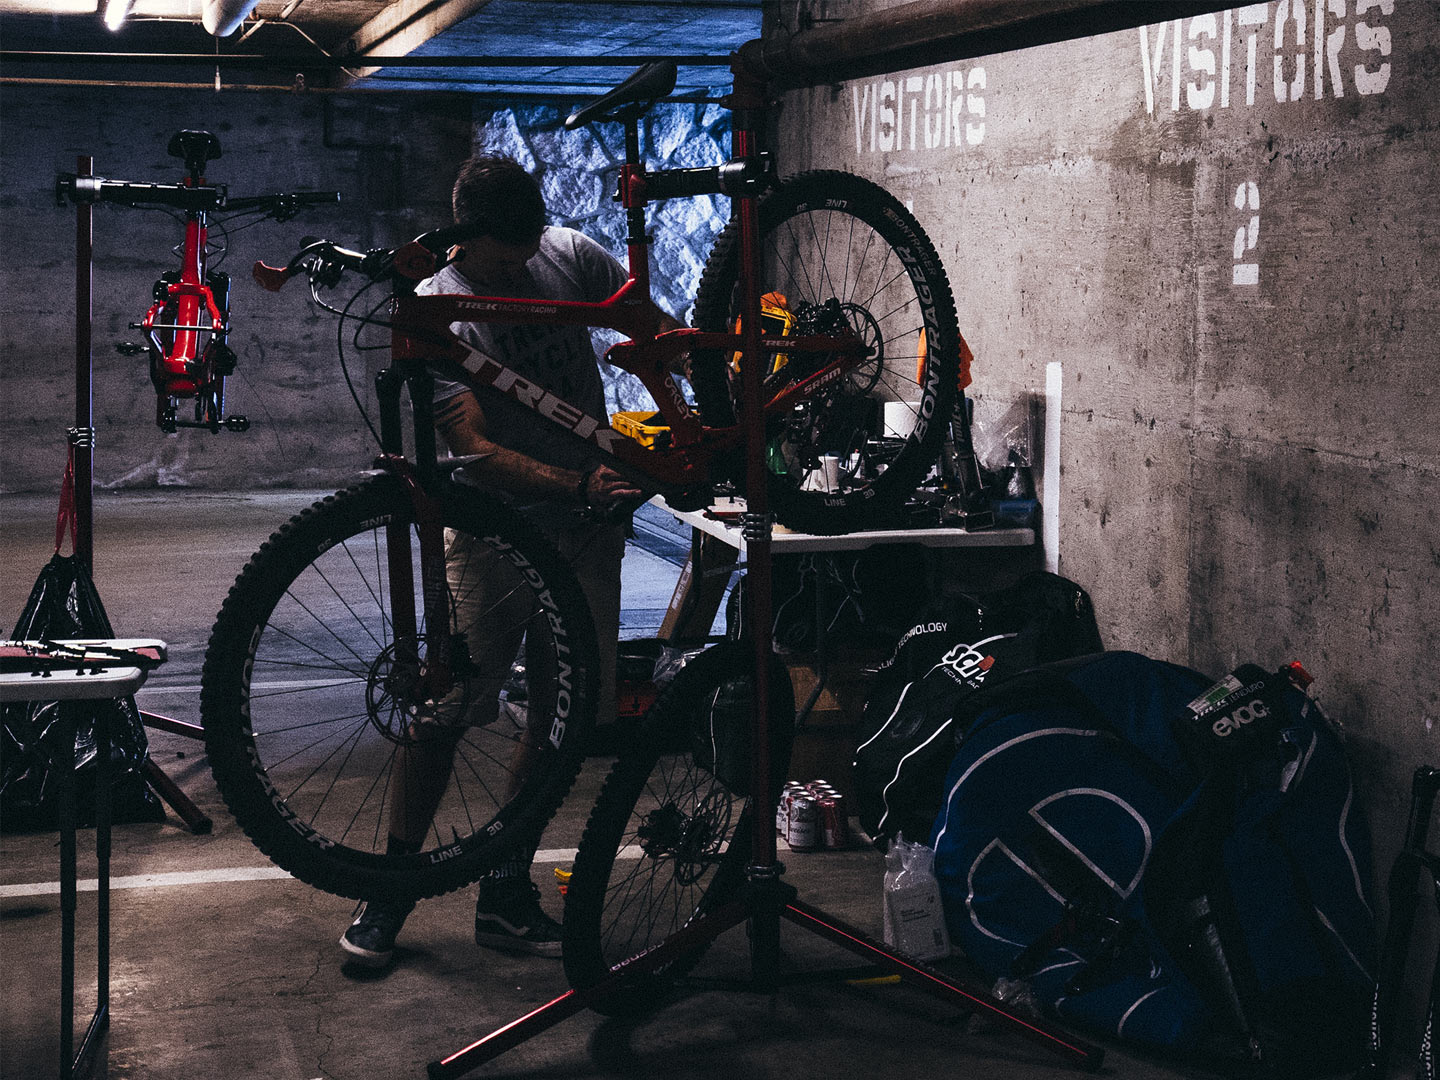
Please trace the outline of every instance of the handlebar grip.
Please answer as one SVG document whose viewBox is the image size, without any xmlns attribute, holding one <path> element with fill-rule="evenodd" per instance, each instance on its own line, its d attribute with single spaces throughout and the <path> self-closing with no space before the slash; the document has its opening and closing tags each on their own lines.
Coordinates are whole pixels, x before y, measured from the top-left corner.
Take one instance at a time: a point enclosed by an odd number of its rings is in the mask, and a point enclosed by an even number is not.
<svg viewBox="0 0 1440 1080">
<path fill-rule="evenodd" d="M 288 268 L 279 268 L 270 266 L 258 260 L 252 266 L 252 275 L 257 284 L 268 291 L 278 292 L 293 275 L 294 271 Z"/>
<path fill-rule="evenodd" d="M 696 196 L 704 194 L 716 194 L 722 192 L 721 167 L 717 166 L 661 170 L 645 173 L 645 184 L 646 198 L 650 200 L 661 200 Z"/>
</svg>

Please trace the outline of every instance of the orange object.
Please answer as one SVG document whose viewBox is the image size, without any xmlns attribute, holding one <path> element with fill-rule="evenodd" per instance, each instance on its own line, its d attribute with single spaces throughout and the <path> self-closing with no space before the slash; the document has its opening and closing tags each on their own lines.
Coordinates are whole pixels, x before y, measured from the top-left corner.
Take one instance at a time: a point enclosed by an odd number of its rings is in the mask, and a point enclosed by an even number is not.
<svg viewBox="0 0 1440 1080">
<path fill-rule="evenodd" d="M 971 366 L 974 360 L 974 355 L 963 336 L 959 334 L 960 351 L 957 375 L 957 391 L 964 391 L 972 382 Z M 926 368 L 928 353 L 926 330 L 922 327 L 919 332 L 916 383 L 923 384 Z"/>
</svg>

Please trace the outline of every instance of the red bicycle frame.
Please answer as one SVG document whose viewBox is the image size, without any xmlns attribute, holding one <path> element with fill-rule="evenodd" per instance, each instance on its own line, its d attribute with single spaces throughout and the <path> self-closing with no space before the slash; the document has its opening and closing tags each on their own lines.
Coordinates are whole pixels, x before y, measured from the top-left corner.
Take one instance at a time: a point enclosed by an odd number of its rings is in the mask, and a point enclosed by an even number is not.
<svg viewBox="0 0 1440 1080">
<path fill-rule="evenodd" d="M 153 348 L 151 376 L 159 397 L 158 407 L 163 410 L 167 398 L 173 411 L 174 399 L 195 397 L 208 389 L 216 376 L 211 348 L 223 345 L 228 328 L 227 314 L 217 303 L 212 288 L 206 281 L 206 247 L 208 240 L 207 212 L 200 210 L 187 213 L 179 282 L 160 280 L 156 286 L 157 298 L 146 313 L 139 327 L 145 330 Z M 174 323 L 159 323 L 163 311 L 171 304 L 174 310 Z M 172 335 L 168 349 L 160 336 L 162 330 Z M 205 333 L 212 336 L 202 351 L 200 337 Z M 208 318 L 208 325 L 200 321 L 202 317 Z M 223 403 L 223 389 L 218 394 Z"/>
</svg>

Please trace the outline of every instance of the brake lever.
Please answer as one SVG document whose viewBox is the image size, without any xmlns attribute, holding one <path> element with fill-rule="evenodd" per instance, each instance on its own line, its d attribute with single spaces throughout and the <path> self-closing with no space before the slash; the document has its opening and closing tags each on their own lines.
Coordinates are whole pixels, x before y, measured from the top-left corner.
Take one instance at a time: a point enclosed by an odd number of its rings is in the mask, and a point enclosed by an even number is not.
<svg viewBox="0 0 1440 1080">
<path fill-rule="evenodd" d="M 252 277 L 265 291 L 278 292 L 291 277 L 295 275 L 296 270 L 289 267 L 272 267 L 258 260 L 252 265 Z"/>
<path fill-rule="evenodd" d="M 417 239 L 404 244 L 393 253 L 392 266 L 395 272 L 401 276 L 410 280 L 419 281 L 431 277 L 441 269 L 459 259 L 462 249 L 452 246 L 441 253 L 436 253 Z"/>
</svg>

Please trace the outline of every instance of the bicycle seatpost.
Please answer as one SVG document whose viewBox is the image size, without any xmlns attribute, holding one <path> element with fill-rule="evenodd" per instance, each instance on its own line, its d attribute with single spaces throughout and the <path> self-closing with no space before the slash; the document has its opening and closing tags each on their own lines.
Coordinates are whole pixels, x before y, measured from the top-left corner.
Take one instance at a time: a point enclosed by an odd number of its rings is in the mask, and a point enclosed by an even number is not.
<svg viewBox="0 0 1440 1080">
<path fill-rule="evenodd" d="M 648 247 L 649 241 L 645 231 L 644 208 L 646 203 L 645 172 L 640 150 L 639 119 L 637 115 L 628 115 L 625 120 L 625 162 L 621 171 L 619 197 L 626 211 L 628 260 L 631 273 L 641 294 L 648 297 L 650 292 Z"/>
</svg>

